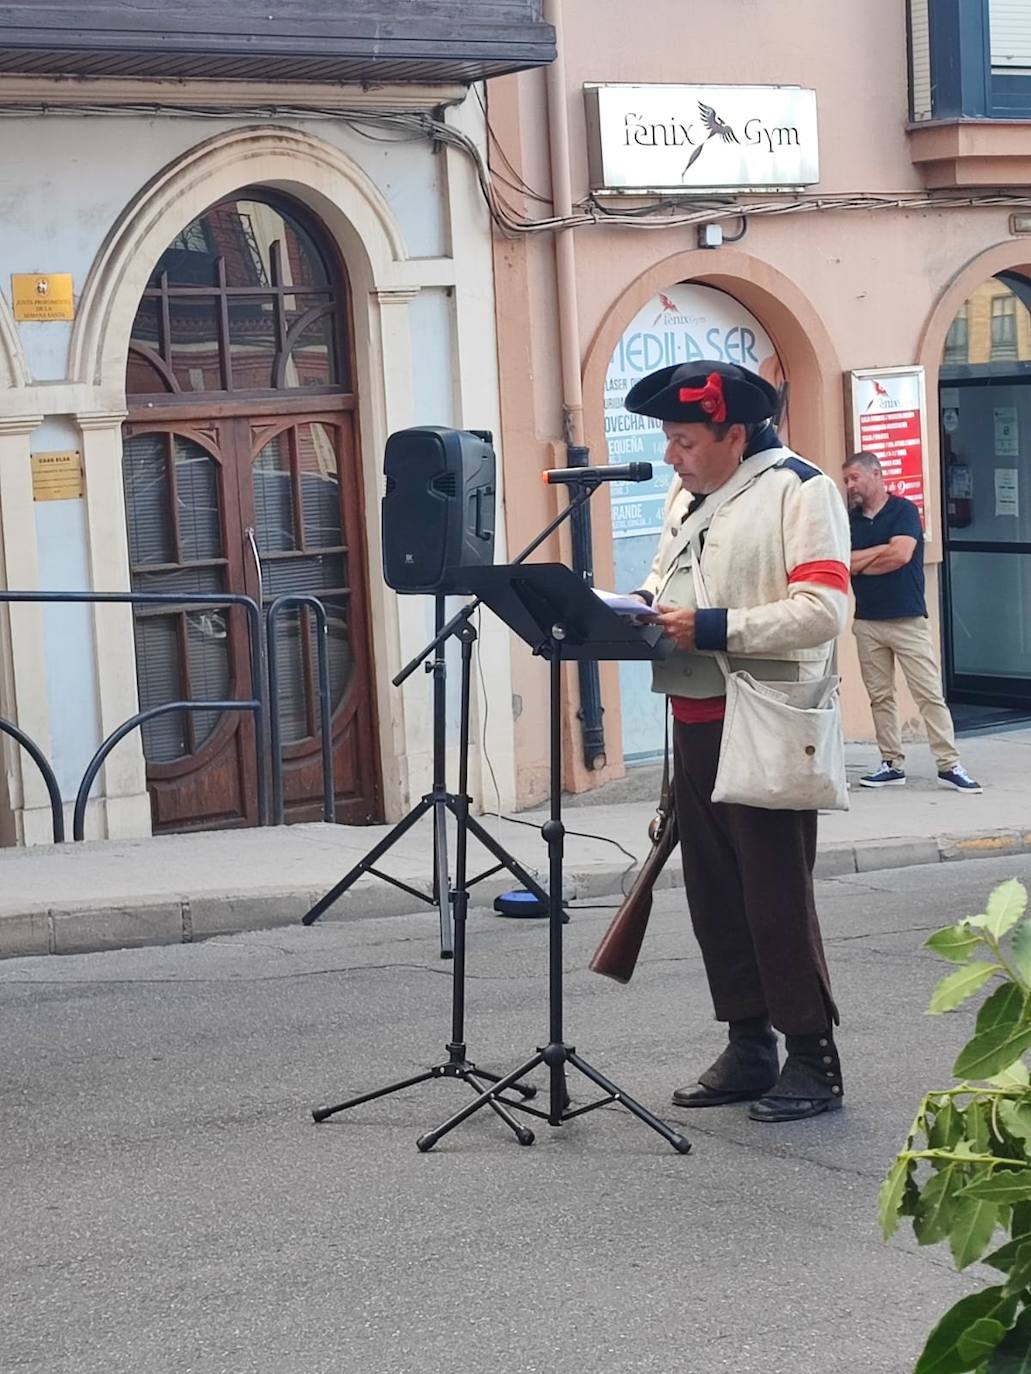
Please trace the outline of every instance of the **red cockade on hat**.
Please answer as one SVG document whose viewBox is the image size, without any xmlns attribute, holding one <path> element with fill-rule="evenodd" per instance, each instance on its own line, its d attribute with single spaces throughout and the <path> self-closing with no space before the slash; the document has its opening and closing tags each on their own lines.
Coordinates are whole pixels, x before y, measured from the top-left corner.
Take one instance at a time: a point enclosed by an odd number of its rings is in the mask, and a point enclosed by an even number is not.
<svg viewBox="0 0 1031 1374">
<path fill-rule="evenodd" d="M 722 377 L 716 373 L 710 373 L 704 386 L 700 388 L 680 387 L 678 399 L 683 404 L 698 403 L 703 411 L 716 423 L 725 423 L 727 414 Z"/>
</svg>

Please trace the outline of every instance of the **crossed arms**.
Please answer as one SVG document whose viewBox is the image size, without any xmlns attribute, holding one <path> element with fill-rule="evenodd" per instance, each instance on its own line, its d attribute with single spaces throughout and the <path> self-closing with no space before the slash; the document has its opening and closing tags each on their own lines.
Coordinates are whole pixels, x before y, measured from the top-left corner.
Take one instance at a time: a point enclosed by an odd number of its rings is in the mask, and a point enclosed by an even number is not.
<svg viewBox="0 0 1031 1374">
<path fill-rule="evenodd" d="M 916 549 L 917 541 L 914 537 L 905 535 L 896 535 L 886 544 L 855 551 L 851 554 L 850 569 L 851 575 L 879 575 L 896 571 L 910 562 Z"/>
</svg>

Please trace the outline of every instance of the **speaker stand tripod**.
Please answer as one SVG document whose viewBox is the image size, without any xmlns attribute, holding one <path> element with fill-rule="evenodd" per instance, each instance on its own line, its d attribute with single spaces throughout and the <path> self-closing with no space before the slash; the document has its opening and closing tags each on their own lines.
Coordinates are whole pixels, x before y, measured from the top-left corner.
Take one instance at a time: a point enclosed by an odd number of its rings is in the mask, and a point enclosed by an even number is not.
<svg viewBox="0 0 1031 1374">
<path fill-rule="evenodd" d="M 457 828 L 454 889 L 441 887 L 441 905 L 449 904 L 453 915 L 452 1025 L 446 1060 L 420 1073 L 335 1105 L 312 1110 L 313 1119 L 318 1124 L 339 1112 L 433 1079 L 452 1078 L 468 1084 L 479 1097 L 489 1085 L 498 1082 L 499 1076 L 479 1068 L 469 1060 L 464 1036 L 465 998 L 466 932 L 469 886 L 467 879 L 467 837 L 474 824 L 469 814 L 468 777 L 471 659 L 477 632 L 467 620 L 456 633 L 460 641 L 462 660 L 458 794 L 447 796 L 446 805 L 456 816 Z M 533 1143 L 534 1132 L 514 1118 L 507 1105 L 492 1099 L 490 1105 L 523 1146 Z M 447 883 L 447 836 L 442 826 L 442 833 L 435 832 L 438 883 Z M 514 1082 L 509 1085 L 526 1100 L 536 1095 L 536 1088 Z M 418 808 L 407 820 L 409 825 L 421 813 Z M 443 807 L 438 807 L 434 816 L 444 817 Z"/>
<path fill-rule="evenodd" d="M 464 661 L 465 650 L 478 638 L 468 621 L 477 603 L 469 604 L 445 625 L 445 597 L 435 597 L 435 639 L 392 680 L 398 687 L 422 661 L 433 677 L 433 788 L 332 888 L 301 918 L 305 927 L 313 924 L 366 872 L 389 883 L 422 902 L 437 907 L 439 916 L 441 959 L 451 959 L 455 953 L 448 857 L 447 817 L 449 813 L 499 862 L 466 882 L 456 883 L 456 890 L 466 890 L 505 868 L 545 905 L 548 893 L 489 832 L 469 813 L 466 780 L 460 780 L 458 795 L 448 791 L 446 777 L 446 644 L 449 637 L 457 638 L 463 646 L 462 723 L 465 743 L 460 746 L 460 768 L 467 779 L 468 727 L 468 675 L 471 670 Z M 432 894 L 428 894 L 377 868 L 378 861 L 426 814 L 433 812 L 433 867 Z"/>
<path fill-rule="evenodd" d="M 482 1091 L 478 1097 L 439 1126 L 417 1138 L 417 1147 L 425 1153 L 445 1135 L 483 1107 L 512 1107 L 556 1126 L 611 1103 L 618 1103 L 684 1155 L 691 1150 L 689 1141 L 614 1084 L 565 1041 L 563 1022 L 563 920 L 562 897 L 564 829 L 561 816 L 561 668 L 565 649 L 570 657 L 621 658 L 657 657 L 664 650 L 641 635 L 635 642 L 632 628 L 603 606 L 569 569 L 556 565 L 537 565 L 525 568 L 494 568 L 479 570 L 472 589 L 550 663 L 550 818 L 541 829 L 549 852 L 549 1039 L 529 1059 Z M 543 1063 L 549 1071 L 550 1102 L 548 1112 L 499 1095 L 512 1088 L 519 1090 L 522 1079 Z M 567 1065 L 602 1090 L 604 1096 L 580 1107 L 570 1107 L 566 1083 Z"/>
</svg>

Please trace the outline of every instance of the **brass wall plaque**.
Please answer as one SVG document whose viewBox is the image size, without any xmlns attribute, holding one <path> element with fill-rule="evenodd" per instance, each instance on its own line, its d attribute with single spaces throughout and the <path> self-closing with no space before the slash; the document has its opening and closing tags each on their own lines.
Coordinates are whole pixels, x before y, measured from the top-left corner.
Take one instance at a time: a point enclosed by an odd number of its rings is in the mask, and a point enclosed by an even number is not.
<svg viewBox="0 0 1031 1374">
<path fill-rule="evenodd" d="M 33 452 L 31 459 L 33 497 L 35 501 L 51 501 L 80 499 L 84 493 L 81 453 L 76 451 Z"/>
<path fill-rule="evenodd" d="M 74 319 L 75 312 L 73 290 L 73 278 L 71 274 L 14 274 L 11 279 L 14 317 L 18 321 L 53 321 Z"/>
</svg>

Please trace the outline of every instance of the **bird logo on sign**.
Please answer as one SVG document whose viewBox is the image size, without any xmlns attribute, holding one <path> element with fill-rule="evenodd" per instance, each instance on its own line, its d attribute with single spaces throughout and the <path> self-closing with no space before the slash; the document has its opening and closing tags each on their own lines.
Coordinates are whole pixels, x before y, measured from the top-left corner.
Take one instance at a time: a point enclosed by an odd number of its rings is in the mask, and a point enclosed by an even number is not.
<svg viewBox="0 0 1031 1374">
<path fill-rule="evenodd" d="M 667 295 L 661 292 L 657 295 L 660 303 L 660 312 L 653 323 L 653 327 L 660 322 L 665 315 L 675 315 L 679 314 L 677 304 Z"/>
<path fill-rule="evenodd" d="M 692 153 L 682 173 L 682 179 L 686 177 L 687 173 L 699 157 L 709 141 L 715 137 L 719 137 L 723 142 L 739 144 L 739 139 L 731 126 L 721 120 L 712 106 L 699 102 L 698 108 L 703 123 L 708 131 L 705 138 Z"/>
</svg>

